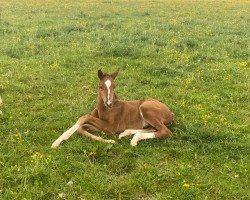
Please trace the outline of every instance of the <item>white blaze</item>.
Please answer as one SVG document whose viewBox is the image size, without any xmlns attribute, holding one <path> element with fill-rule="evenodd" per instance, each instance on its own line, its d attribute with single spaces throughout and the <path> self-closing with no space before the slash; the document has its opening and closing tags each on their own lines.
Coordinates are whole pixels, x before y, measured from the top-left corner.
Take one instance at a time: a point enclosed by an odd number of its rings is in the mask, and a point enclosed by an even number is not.
<svg viewBox="0 0 250 200">
<path fill-rule="evenodd" d="M 105 85 L 107 86 L 108 92 L 108 102 L 106 103 L 110 104 L 111 103 L 110 98 L 110 91 L 111 81 L 109 79 L 105 81 Z"/>
</svg>

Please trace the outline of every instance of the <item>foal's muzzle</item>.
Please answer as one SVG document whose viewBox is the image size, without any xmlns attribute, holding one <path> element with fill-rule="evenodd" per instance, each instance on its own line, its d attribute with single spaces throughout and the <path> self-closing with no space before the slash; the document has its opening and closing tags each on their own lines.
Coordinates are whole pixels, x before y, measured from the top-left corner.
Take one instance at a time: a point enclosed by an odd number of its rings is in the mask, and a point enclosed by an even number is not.
<svg viewBox="0 0 250 200">
<path fill-rule="evenodd" d="M 110 108 L 112 108 L 113 104 L 111 101 L 107 101 L 103 104 L 105 104 L 105 107 Z"/>
</svg>

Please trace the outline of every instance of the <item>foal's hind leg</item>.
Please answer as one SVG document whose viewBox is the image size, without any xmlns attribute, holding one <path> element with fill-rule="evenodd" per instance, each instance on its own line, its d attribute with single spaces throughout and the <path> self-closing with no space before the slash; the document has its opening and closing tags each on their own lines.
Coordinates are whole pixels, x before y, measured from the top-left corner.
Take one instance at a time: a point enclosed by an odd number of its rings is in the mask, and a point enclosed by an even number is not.
<svg viewBox="0 0 250 200">
<path fill-rule="evenodd" d="M 155 131 L 149 132 L 151 131 L 145 132 L 136 132 L 131 141 L 131 145 L 134 146 L 136 146 L 139 141 L 147 139 L 158 138 L 162 138 L 171 136 L 172 132 L 162 123 L 159 122 L 159 121 L 152 119 L 151 121 L 149 118 L 148 122 L 150 125 L 154 127 L 157 131 Z"/>
<path fill-rule="evenodd" d="M 153 132 L 145 132 L 143 133 L 139 132 L 135 134 L 132 139 L 130 143 L 132 147 L 133 146 L 136 146 L 138 142 L 142 140 L 155 138 L 155 133 Z"/>
<path fill-rule="evenodd" d="M 152 131 L 153 132 L 156 130 L 141 129 L 135 130 L 137 129 L 126 129 L 125 131 L 119 134 L 119 139 L 120 139 L 126 136 L 133 135 L 137 133 L 147 133 Z"/>
<path fill-rule="evenodd" d="M 165 124 L 168 119 L 169 110 L 164 105 L 160 103 L 158 105 L 158 102 L 148 101 L 149 102 L 144 102 L 140 107 L 140 113 L 143 119 L 144 120 L 157 131 L 153 132 L 149 131 L 145 133 L 136 133 L 131 141 L 131 146 L 136 146 L 138 142 L 138 141 L 147 139 L 156 138 L 161 138 L 168 137 L 172 135 L 172 133 L 165 125 Z"/>
</svg>

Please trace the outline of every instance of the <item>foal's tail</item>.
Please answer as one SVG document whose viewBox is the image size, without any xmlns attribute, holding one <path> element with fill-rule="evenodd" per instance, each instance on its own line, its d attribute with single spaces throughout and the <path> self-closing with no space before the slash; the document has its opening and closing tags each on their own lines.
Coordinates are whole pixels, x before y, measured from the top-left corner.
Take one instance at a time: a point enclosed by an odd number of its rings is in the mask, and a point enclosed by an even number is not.
<svg viewBox="0 0 250 200">
<path fill-rule="evenodd" d="M 62 134 L 58 139 L 54 141 L 51 147 L 51 148 L 55 148 L 59 146 L 62 141 L 66 140 L 74 133 L 75 133 L 80 126 L 77 122 L 75 125 L 74 125 L 69 129 Z"/>
</svg>

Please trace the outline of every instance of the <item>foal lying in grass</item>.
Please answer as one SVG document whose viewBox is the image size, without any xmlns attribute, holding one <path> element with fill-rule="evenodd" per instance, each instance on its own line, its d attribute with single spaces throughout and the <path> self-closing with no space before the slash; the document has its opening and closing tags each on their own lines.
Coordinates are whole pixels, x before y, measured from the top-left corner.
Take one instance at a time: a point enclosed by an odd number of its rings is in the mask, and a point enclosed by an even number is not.
<svg viewBox="0 0 250 200">
<path fill-rule="evenodd" d="M 115 140 L 107 140 L 91 134 L 95 132 L 103 132 L 109 135 L 118 134 L 120 139 L 125 136 L 134 134 L 131 143 L 132 146 L 136 146 L 139 140 L 154 138 L 162 138 L 171 136 L 171 131 L 167 128 L 174 122 L 174 115 L 167 106 L 155 99 L 148 100 L 123 101 L 118 99 L 115 93 L 115 79 L 118 74 L 119 70 L 118 70 L 110 75 L 98 70 L 99 84 L 98 95 L 96 107 L 90 114 L 80 117 L 74 126 L 73 126 L 65 132 L 52 144 L 52 148 L 58 147 L 61 142 L 68 139 L 75 131 L 83 135 L 99 141 L 110 143 L 115 143 Z"/>
</svg>

